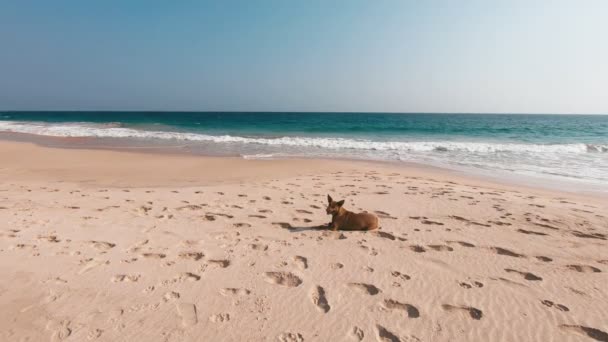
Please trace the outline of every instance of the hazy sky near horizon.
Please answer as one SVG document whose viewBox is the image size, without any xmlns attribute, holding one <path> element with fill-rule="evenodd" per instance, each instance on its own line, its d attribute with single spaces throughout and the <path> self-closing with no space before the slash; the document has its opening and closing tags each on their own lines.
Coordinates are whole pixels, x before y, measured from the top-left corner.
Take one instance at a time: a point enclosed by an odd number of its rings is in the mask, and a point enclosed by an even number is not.
<svg viewBox="0 0 608 342">
<path fill-rule="evenodd" d="M 157 110 L 248 111 L 352 111 L 551 113 L 608 113 L 608 0 L 545 0 L 409 1 L 405 0 L 235 1 L 125 1 L 5 0 L 0 2 L 0 110 Z"/>
</svg>

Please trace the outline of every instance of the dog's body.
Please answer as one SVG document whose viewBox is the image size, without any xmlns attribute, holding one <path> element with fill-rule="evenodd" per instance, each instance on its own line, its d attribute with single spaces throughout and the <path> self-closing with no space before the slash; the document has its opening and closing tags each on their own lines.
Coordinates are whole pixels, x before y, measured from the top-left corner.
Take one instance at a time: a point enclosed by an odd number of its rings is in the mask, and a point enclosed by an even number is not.
<svg viewBox="0 0 608 342">
<path fill-rule="evenodd" d="M 378 229 L 378 219 L 375 215 L 368 213 L 353 213 L 343 208 L 344 200 L 336 202 L 328 194 L 328 206 L 326 210 L 327 214 L 332 215 L 332 220 L 328 227 L 334 231 L 338 230 L 365 231 Z"/>
</svg>

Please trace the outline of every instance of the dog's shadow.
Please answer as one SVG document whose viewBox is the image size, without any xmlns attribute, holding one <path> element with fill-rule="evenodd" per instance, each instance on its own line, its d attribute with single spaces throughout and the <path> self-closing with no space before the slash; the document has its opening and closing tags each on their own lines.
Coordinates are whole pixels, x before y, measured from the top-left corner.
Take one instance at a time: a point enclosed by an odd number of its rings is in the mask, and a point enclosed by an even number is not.
<svg viewBox="0 0 608 342">
<path fill-rule="evenodd" d="M 295 226 L 289 223 L 285 222 L 273 222 L 273 225 L 276 225 L 291 232 L 295 232 L 316 231 L 320 231 L 329 230 L 329 225 L 325 225 L 305 226 Z"/>
</svg>

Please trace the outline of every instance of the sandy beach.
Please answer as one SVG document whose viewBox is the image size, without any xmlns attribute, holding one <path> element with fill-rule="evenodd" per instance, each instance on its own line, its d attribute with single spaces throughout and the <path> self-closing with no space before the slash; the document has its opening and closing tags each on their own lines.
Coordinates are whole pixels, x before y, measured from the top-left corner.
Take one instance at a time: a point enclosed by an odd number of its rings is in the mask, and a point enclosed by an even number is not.
<svg viewBox="0 0 608 342">
<path fill-rule="evenodd" d="M 331 160 L 251 160 L 171 154 L 52 148 L 21 142 L 0 141 L 0 341 L 485 341 L 608 341 L 608 200 L 604 197 L 497 183 L 454 172 L 418 166 Z M 331 220 L 325 212 L 327 194 L 346 201 L 347 210 L 375 212 L 382 228 L 375 232 L 334 232 L 318 228 Z"/>
</svg>

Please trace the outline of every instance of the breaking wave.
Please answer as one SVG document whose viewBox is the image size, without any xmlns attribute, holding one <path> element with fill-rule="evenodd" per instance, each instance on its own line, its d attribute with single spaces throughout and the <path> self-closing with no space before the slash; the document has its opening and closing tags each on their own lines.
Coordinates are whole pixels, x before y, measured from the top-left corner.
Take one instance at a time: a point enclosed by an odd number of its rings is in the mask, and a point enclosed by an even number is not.
<svg viewBox="0 0 608 342">
<path fill-rule="evenodd" d="M 552 154 L 569 153 L 608 153 L 608 144 L 586 144 L 582 143 L 560 144 L 534 144 L 512 143 L 474 142 L 440 141 L 378 141 L 363 139 L 325 137 L 279 137 L 275 138 L 259 137 L 246 137 L 227 135 L 211 135 L 187 132 L 157 131 L 144 130 L 122 127 L 115 123 L 103 125 L 85 124 L 50 124 L 17 122 L 13 121 L 0 121 L 0 131 L 59 137 L 89 137 L 114 138 L 158 139 L 184 141 L 226 143 L 233 143 L 276 146 L 307 147 L 336 150 L 388 151 L 407 152 L 446 152 L 453 151 L 457 152 L 486 153 L 492 154 L 514 152 L 512 153 Z"/>
</svg>

